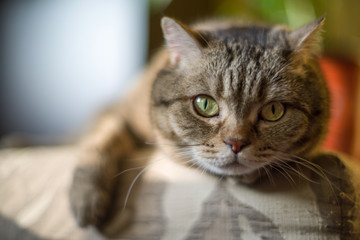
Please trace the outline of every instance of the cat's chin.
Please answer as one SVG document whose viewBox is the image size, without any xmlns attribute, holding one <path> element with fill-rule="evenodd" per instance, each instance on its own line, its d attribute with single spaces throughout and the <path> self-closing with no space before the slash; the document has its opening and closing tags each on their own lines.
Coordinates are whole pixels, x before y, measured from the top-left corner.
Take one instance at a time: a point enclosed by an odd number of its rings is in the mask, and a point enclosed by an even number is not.
<svg viewBox="0 0 360 240">
<path fill-rule="evenodd" d="M 220 166 L 216 166 L 212 164 L 206 163 L 201 164 L 201 166 L 210 172 L 217 175 L 228 176 L 240 176 L 248 174 L 253 172 L 257 169 L 256 168 L 250 167 L 236 161 Z"/>
</svg>

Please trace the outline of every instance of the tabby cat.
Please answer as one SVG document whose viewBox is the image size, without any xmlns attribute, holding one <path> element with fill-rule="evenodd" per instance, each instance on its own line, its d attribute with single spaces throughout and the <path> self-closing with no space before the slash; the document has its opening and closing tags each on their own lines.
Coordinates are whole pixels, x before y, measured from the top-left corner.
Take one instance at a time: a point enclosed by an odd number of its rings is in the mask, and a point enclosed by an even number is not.
<svg viewBox="0 0 360 240">
<path fill-rule="evenodd" d="M 178 154 L 186 149 L 186 162 L 210 173 L 222 176 L 236 177 L 247 183 L 254 182 L 267 167 L 282 162 L 303 159 L 310 159 L 316 155 L 326 132 L 329 115 L 329 98 L 326 85 L 318 66 L 318 33 L 324 21 L 324 17 L 293 31 L 283 26 L 249 25 L 237 21 L 227 20 L 206 21 L 189 27 L 172 18 L 164 17 L 161 23 L 167 46 L 157 54 L 145 72 L 137 87 L 121 102 L 103 115 L 93 129 L 81 143 L 81 152 L 70 193 L 71 204 L 78 223 L 82 226 L 91 225 L 101 225 L 108 214 L 108 209 L 113 200 L 115 185 L 114 177 L 123 166 L 122 162 L 135 152 L 147 146 L 145 143 L 163 148 L 175 159 L 179 155 L 183 161 L 185 155 Z"/>
</svg>

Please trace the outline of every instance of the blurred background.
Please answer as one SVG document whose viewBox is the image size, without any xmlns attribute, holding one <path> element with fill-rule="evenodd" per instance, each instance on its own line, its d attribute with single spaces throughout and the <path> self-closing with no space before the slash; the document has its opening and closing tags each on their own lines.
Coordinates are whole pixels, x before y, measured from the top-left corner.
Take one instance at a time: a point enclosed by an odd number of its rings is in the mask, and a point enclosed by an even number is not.
<svg viewBox="0 0 360 240">
<path fill-rule="evenodd" d="M 132 86 L 135 77 L 153 54 L 162 46 L 163 42 L 159 21 L 165 15 L 177 18 L 186 23 L 211 17 L 233 17 L 256 21 L 278 24 L 285 24 L 294 29 L 323 16 L 327 17 L 323 34 L 324 40 L 323 44 L 324 52 L 320 62 L 331 91 L 332 101 L 332 118 L 329 128 L 329 134 L 325 142 L 325 148 L 346 152 L 360 159 L 360 88 L 359 79 L 360 49 L 360 29 L 357 25 L 360 21 L 360 1 L 356 0 L 169 0 L 50 0 L 14 0 L 1 2 L 1 33 L 0 52 L 1 56 L 0 87 L 0 136 L 5 143 L 13 141 L 19 144 L 51 144 L 64 142 L 82 132 L 101 109 L 122 96 Z"/>
</svg>

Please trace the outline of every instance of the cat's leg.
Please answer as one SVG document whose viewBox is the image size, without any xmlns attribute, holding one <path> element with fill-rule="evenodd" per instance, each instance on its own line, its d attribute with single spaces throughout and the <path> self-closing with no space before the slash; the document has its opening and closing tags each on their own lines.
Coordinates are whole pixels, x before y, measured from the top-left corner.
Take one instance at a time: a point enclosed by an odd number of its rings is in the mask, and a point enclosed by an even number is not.
<svg viewBox="0 0 360 240">
<path fill-rule="evenodd" d="M 312 158 L 312 163 L 311 168 L 313 169 L 310 174 L 311 183 L 310 184 L 316 198 L 317 204 L 322 217 L 325 230 L 338 233 L 341 239 L 360 239 L 359 223 L 360 222 L 359 211 L 359 184 L 358 175 L 360 168 L 352 159 L 352 161 L 343 156 L 341 158 L 335 155 L 323 153 Z"/>
<path fill-rule="evenodd" d="M 125 161 L 130 159 L 143 148 L 145 142 L 154 142 L 153 132 L 150 123 L 149 115 L 150 97 L 152 83 L 158 71 L 165 63 L 167 59 L 165 54 L 158 54 L 154 59 L 147 69 L 140 77 L 138 84 L 123 98 L 122 102 L 110 111 L 103 115 L 95 125 L 92 131 L 84 138 L 79 147 L 79 151 L 78 164 L 74 172 L 73 181 L 70 191 L 70 196 L 71 206 L 78 223 L 82 226 L 95 225 L 99 227 L 104 223 L 107 216 L 112 215 L 109 211 L 117 211 L 111 210 L 110 205 L 116 201 L 118 197 L 114 189 L 117 183 L 124 188 L 123 184 L 128 180 L 124 181 L 116 175 L 125 168 L 134 168 L 134 162 Z M 131 171 L 133 175 L 137 171 Z"/>
<path fill-rule="evenodd" d="M 124 119 L 113 112 L 109 112 L 101 117 L 90 134 L 86 136 L 80 144 L 78 154 L 78 163 L 73 176 L 73 181 L 70 190 L 70 201 L 73 212 L 77 221 L 80 226 L 94 225 L 99 226 L 104 223 L 113 200 L 114 188 L 118 179 L 114 176 L 118 173 L 121 166 L 121 161 L 129 156 L 137 147 L 134 137 Z"/>
</svg>

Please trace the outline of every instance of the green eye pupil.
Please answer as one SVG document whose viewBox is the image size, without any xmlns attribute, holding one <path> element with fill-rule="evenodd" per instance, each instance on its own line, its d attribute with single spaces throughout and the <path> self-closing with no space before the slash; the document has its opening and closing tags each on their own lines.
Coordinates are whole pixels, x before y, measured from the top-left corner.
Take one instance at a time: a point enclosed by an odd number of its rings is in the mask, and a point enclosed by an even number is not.
<svg viewBox="0 0 360 240">
<path fill-rule="evenodd" d="M 212 117 L 216 116 L 219 112 L 219 108 L 217 103 L 216 102 L 212 97 L 205 95 L 199 95 L 194 99 L 193 104 L 196 111 L 200 116 L 207 117 Z"/>
<path fill-rule="evenodd" d="M 261 118 L 267 121 L 272 122 L 279 120 L 284 115 L 285 111 L 284 105 L 279 102 L 271 102 L 263 107 L 261 111 Z"/>
</svg>

